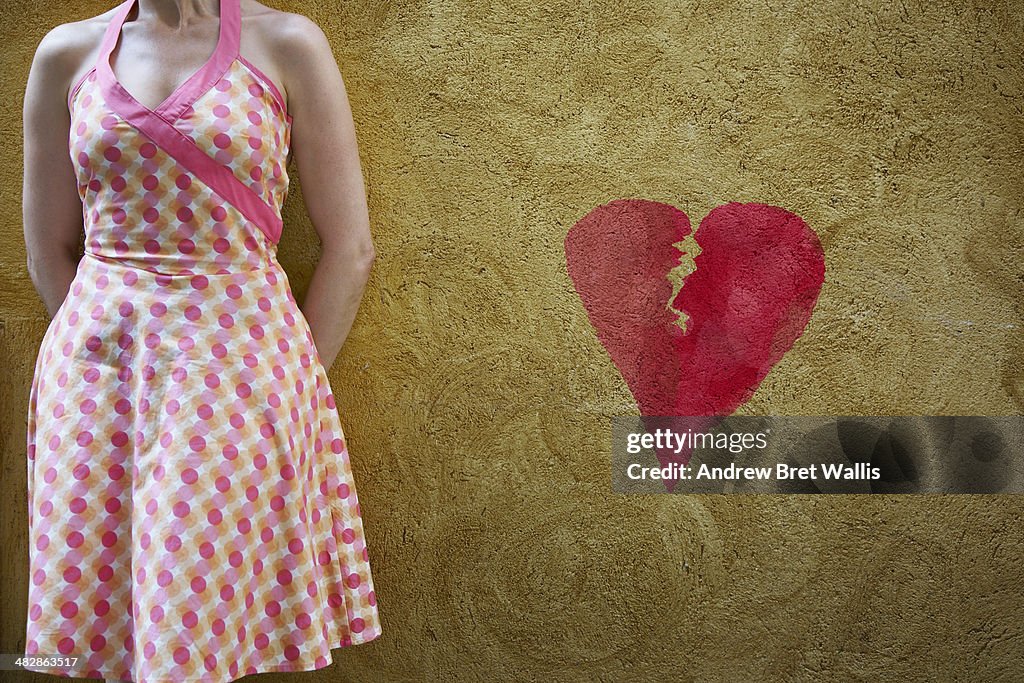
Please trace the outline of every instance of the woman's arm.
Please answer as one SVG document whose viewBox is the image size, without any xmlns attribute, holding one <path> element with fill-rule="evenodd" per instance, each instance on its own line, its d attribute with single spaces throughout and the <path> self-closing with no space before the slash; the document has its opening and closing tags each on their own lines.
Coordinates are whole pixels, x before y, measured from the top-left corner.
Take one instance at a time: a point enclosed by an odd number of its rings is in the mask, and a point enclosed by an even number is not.
<svg viewBox="0 0 1024 683">
<path fill-rule="evenodd" d="M 77 180 L 68 150 L 70 118 L 66 101 L 69 84 L 80 60 L 75 40 L 64 25 L 51 30 L 38 45 L 30 70 L 23 105 L 24 155 L 23 198 L 23 226 L 29 275 L 52 318 L 66 297 L 78 263 L 77 248 L 82 226 L 82 207 Z"/>
<path fill-rule="evenodd" d="M 292 14 L 282 44 L 284 85 L 293 122 L 291 140 L 307 210 L 322 244 L 322 254 L 312 277 L 302 308 L 311 329 L 320 359 L 329 368 L 339 353 L 352 327 L 375 256 L 354 125 L 343 80 L 329 44 L 321 29 L 312 20 Z"/>
</svg>

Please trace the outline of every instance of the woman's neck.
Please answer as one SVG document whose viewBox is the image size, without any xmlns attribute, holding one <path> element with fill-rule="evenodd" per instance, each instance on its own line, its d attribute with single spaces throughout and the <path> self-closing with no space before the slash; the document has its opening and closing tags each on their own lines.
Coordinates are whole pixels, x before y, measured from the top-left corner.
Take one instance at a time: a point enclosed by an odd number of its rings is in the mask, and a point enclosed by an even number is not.
<svg viewBox="0 0 1024 683">
<path fill-rule="evenodd" d="M 154 19 L 173 30 L 179 30 L 185 28 L 196 19 L 211 16 L 216 17 L 219 13 L 220 0 L 139 0 L 136 18 Z"/>
</svg>

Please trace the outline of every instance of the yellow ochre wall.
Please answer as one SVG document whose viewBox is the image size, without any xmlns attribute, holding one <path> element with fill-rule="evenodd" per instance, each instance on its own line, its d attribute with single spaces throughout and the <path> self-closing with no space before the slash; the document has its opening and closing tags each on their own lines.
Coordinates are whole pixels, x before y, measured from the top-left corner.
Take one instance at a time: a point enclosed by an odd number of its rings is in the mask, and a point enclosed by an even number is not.
<svg viewBox="0 0 1024 683">
<path fill-rule="evenodd" d="M 330 374 L 350 443 L 385 633 L 377 642 L 334 652 L 340 662 L 307 681 L 847 681 L 1018 680 L 1024 667 L 1023 503 L 1014 496 L 622 496 L 609 490 L 609 415 L 637 413 L 634 400 L 600 344 L 566 272 L 562 239 L 577 219 L 612 199 L 640 197 L 676 205 L 696 224 L 712 207 L 731 201 L 768 203 L 799 214 L 820 235 L 828 271 L 818 304 L 803 335 L 758 389 L 744 411 L 762 414 L 1019 414 L 1024 406 L 1024 224 L 1022 187 L 1024 10 L 1013 0 L 983 2 L 734 0 L 587 2 L 327 2 L 274 0 L 271 5 L 313 17 L 329 35 L 348 87 L 358 131 L 379 257 L 354 332 Z M 2 652 L 22 648 L 26 577 L 25 419 L 32 368 L 48 317 L 27 275 L 20 217 L 22 95 L 32 53 L 48 27 L 103 12 L 113 3 L 10 0 L 0 5 L 3 30 L 0 172 L 0 364 L 3 476 Z M 303 210 L 298 179 L 288 203 L 280 257 L 301 301 L 317 255 L 317 239 Z M 4 680 L 46 680 L 42 675 L 4 672 Z"/>
</svg>

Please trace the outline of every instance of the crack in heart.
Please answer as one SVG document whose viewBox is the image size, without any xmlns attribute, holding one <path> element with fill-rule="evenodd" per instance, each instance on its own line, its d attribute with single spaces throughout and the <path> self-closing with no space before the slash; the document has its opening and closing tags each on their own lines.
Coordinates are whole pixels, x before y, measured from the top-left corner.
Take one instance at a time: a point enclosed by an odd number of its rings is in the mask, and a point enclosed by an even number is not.
<svg viewBox="0 0 1024 683">
<path fill-rule="evenodd" d="M 668 271 L 667 278 L 673 286 L 672 294 L 666 303 L 667 308 L 677 317 L 673 323 L 686 333 L 686 323 L 689 317 L 685 310 L 676 308 L 673 304 L 683 285 L 685 278 L 691 274 L 696 268 L 695 257 L 700 254 L 701 250 L 693 235 L 689 235 L 688 237 L 670 245 L 680 252 L 677 265 Z"/>
</svg>

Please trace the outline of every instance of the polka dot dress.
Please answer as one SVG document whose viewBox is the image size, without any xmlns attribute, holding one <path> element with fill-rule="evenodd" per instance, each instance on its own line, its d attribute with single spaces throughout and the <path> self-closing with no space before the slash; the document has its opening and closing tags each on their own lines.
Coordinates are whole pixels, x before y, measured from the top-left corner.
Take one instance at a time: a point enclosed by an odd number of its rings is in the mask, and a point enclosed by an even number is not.
<svg viewBox="0 0 1024 683">
<path fill-rule="evenodd" d="M 76 657 L 75 667 L 32 665 L 32 671 L 146 682 L 195 681 L 225 683 L 254 672 L 314 670 L 332 664 L 330 649 L 375 640 L 381 628 L 349 453 L 328 377 L 276 253 L 285 196 L 291 119 L 274 84 L 239 53 L 240 0 L 222 0 L 220 41 L 209 61 L 154 111 L 138 103 L 114 78 L 109 58 L 135 0 L 126 1 L 110 22 L 97 65 L 72 88 L 70 147 L 84 209 L 86 249 L 66 299 L 49 325 L 37 355 L 28 416 L 29 605 L 25 654 Z"/>
</svg>

